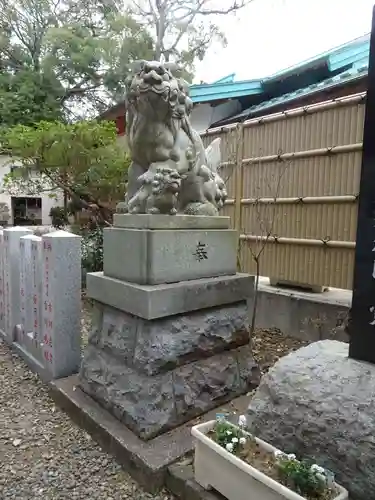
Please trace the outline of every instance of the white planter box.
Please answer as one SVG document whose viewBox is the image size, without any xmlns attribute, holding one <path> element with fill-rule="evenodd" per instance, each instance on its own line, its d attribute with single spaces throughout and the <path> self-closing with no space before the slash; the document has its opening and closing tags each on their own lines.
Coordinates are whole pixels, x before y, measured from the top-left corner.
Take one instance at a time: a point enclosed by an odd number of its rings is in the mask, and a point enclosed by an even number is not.
<svg viewBox="0 0 375 500">
<path fill-rule="evenodd" d="M 305 500 L 304 498 L 257 470 L 236 456 L 230 453 L 205 435 L 214 428 L 215 421 L 211 421 L 192 427 L 192 434 L 196 439 L 194 468 L 196 482 L 206 489 L 213 488 L 229 500 Z M 343 487 L 336 485 L 339 493 L 334 500 L 348 500 L 348 493 Z M 264 449 L 273 453 L 278 449 L 257 438 L 257 443 Z"/>
</svg>

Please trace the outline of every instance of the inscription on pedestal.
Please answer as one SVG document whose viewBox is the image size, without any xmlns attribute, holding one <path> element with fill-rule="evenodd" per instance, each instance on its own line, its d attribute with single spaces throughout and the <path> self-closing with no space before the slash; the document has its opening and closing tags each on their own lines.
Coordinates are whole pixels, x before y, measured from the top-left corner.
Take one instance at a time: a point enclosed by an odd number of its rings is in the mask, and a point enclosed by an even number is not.
<svg viewBox="0 0 375 500">
<path fill-rule="evenodd" d="M 200 261 L 209 259 L 208 258 L 208 254 L 206 246 L 206 244 L 199 241 L 196 246 L 195 251 L 193 254 L 196 260 Z"/>
</svg>

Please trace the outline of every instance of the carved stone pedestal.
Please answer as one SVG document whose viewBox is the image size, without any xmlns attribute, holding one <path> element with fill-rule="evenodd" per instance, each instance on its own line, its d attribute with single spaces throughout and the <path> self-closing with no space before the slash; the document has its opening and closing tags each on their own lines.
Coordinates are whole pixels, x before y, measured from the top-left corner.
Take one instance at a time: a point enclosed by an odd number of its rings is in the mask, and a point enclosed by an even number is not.
<svg viewBox="0 0 375 500">
<path fill-rule="evenodd" d="M 142 439 L 148 440 L 240 395 L 246 393 L 258 383 L 259 371 L 252 357 L 249 345 L 247 300 L 253 292 L 253 277 L 235 272 L 236 241 L 225 217 L 215 218 L 155 216 L 156 229 L 144 227 L 152 220 L 148 216 L 124 215 L 121 219 L 121 228 L 107 229 L 104 238 L 104 273 L 88 274 L 87 293 L 95 302 L 96 317 L 83 360 L 80 375 L 80 387 Z M 223 233 L 223 257 L 221 261 L 231 274 L 221 276 L 222 270 L 215 262 L 209 263 L 214 255 L 216 262 L 220 255 L 220 237 L 216 234 L 212 248 L 211 232 Z M 195 279 L 176 282 L 183 271 L 189 275 L 189 269 Z M 204 258 L 192 257 L 197 250 L 198 242 L 204 254 Z M 135 240 L 131 231 L 138 231 L 143 235 Z M 211 264 L 213 278 L 205 277 Z M 134 283 L 134 276 L 138 276 L 140 283 Z M 187 231 L 191 231 L 191 238 L 186 237 Z M 120 248 L 128 250 L 121 255 Z M 168 257 L 171 266 L 165 265 Z M 134 228 L 138 219 L 139 229 Z M 115 259 L 112 263 L 108 255 Z"/>
</svg>

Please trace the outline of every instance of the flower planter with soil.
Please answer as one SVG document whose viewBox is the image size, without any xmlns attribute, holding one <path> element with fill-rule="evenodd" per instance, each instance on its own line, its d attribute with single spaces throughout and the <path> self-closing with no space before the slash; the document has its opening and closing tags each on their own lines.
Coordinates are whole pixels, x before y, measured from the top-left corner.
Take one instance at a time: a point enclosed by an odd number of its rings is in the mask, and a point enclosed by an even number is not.
<svg viewBox="0 0 375 500">
<path fill-rule="evenodd" d="M 197 425 L 192 428 L 192 434 L 196 439 L 194 468 L 196 482 L 206 489 L 214 489 L 230 500 L 348 500 L 348 492 L 342 487 L 335 483 L 332 476 L 328 482 L 328 471 L 314 464 L 310 465 L 296 459 L 294 455 L 286 455 L 271 445 L 253 436 L 240 427 L 225 422 L 230 430 L 226 431 L 229 435 L 227 445 L 223 440 L 221 434 L 226 430 L 218 432 L 218 421 L 212 421 Z M 308 493 L 302 496 L 298 492 L 302 483 L 302 489 L 306 490 L 305 478 L 308 478 Z M 293 482 L 296 473 L 301 475 Z"/>
</svg>

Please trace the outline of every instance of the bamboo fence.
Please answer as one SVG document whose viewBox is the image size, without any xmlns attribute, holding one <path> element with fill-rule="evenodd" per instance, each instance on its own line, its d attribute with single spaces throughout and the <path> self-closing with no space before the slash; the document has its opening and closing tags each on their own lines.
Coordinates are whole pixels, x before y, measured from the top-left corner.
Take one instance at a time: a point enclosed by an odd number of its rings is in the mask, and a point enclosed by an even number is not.
<svg viewBox="0 0 375 500">
<path fill-rule="evenodd" d="M 254 119 L 218 129 L 212 129 L 203 134 L 203 141 L 207 145 L 217 137 L 221 137 L 222 157 L 221 175 L 227 182 L 229 198 L 222 214 L 231 216 L 232 224 L 239 232 L 239 250 L 241 271 L 255 273 L 257 257 L 259 262 L 261 276 L 270 276 L 273 280 L 292 282 L 309 286 L 327 286 L 351 289 L 353 272 L 355 244 L 365 102 L 365 93 L 354 95 Z"/>
</svg>

